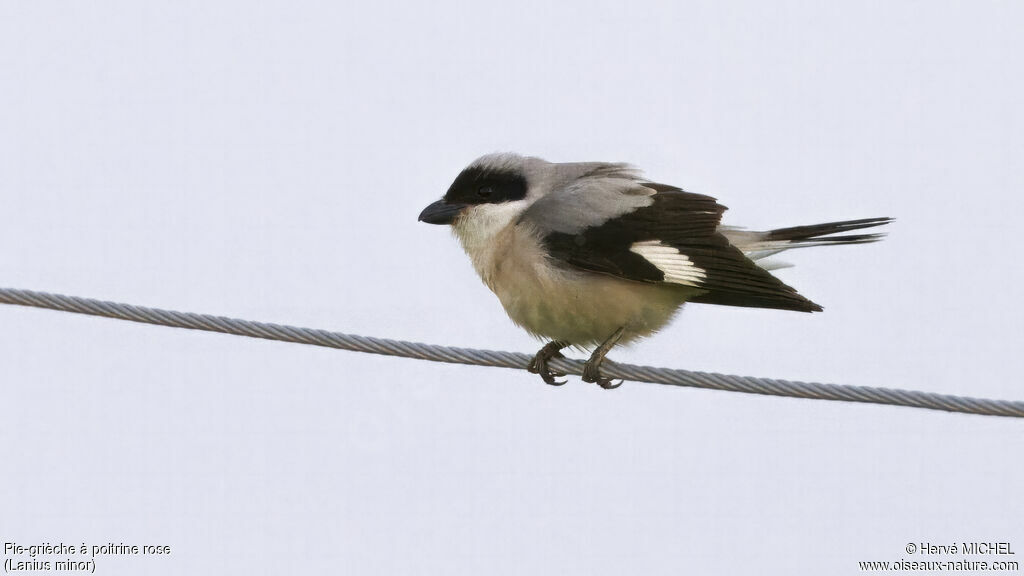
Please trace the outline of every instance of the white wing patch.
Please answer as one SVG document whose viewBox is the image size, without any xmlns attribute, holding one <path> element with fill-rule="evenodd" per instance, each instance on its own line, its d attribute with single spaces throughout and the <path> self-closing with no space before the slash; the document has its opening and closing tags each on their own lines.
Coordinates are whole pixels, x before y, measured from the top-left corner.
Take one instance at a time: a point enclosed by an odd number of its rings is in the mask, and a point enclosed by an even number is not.
<svg viewBox="0 0 1024 576">
<path fill-rule="evenodd" d="M 631 245 L 630 251 L 639 255 L 663 272 L 665 282 L 697 287 L 701 286 L 707 275 L 705 270 L 695 265 L 688 257 L 672 246 L 666 245 L 657 240 L 638 242 Z"/>
</svg>

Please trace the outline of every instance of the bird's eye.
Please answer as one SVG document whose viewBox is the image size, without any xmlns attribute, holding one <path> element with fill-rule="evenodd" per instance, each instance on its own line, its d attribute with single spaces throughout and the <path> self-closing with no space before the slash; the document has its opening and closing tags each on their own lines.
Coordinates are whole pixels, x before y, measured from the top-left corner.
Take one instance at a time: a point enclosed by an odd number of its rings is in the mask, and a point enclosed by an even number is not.
<svg viewBox="0 0 1024 576">
<path fill-rule="evenodd" d="M 493 188 L 490 186 L 483 186 L 478 189 L 477 194 L 482 198 L 489 198 L 493 193 Z"/>
</svg>

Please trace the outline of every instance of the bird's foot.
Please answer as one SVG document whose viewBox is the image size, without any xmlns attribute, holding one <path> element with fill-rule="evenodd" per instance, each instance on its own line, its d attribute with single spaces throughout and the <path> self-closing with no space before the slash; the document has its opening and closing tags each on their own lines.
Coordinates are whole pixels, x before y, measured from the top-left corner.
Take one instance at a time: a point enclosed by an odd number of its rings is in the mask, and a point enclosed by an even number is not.
<svg viewBox="0 0 1024 576">
<path fill-rule="evenodd" d="M 601 376 L 600 371 L 601 360 L 596 362 L 588 361 L 584 366 L 583 373 L 581 378 L 585 382 L 598 384 L 602 388 L 608 390 L 617 388 L 623 384 L 623 379 L 616 382 L 612 379 Z"/>
<path fill-rule="evenodd" d="M 595 349 L 590 358 L 585 364 L 582 375 L 583 382 L 596 383 L 602 388 L 608 390 L 617 388 L 622 385 L 623 380 L 619 380 L 616 384 L 612 379 L 601 376 L 600 371 L 600 367 L 608 352 L 615 346 L 622 336 L 625 328 L 620 328 L 608 338 L 608 339 Z"/>
<path fill-rule="evenodd" d="M 567 380 L 556 380 L 555 376 L 565 376 L 565 374 L 551 371 L 548 367 L 548 361 L 553 358 L 564 358 L 560 351 L 566 344 L 559 341 L 552 341 L 544 346 L 534 357 L 528 365 L 527 370 L 532 373 L 539 374 L 545 383 L 554 386 L 560 386 L 565 384 Z"/>
</svg>

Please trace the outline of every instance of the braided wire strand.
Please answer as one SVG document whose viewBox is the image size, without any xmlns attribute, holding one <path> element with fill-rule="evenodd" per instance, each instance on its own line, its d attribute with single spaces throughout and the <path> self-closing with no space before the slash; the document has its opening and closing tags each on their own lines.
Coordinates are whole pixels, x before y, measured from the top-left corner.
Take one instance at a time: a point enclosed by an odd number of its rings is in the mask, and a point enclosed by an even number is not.
<svg viewBox="0 0 1024 576">
<path fill-rule="evenodd" d="M 174 311 L 37 291 L 0 288 L 0 303 L 48 309 L 157 325 L 190 329 L 384 355 L 458 364 L 524 369 L 533 357 L 528 354 L 446 346 L 362 336 L 324 330 L 253 321 L 212 315 Z M 617 363 L 608 360 L 602 366 L 603 375 L 630 381 L 787 397 L 881 404 L 983 415 L 1024 417 L 1024 401 L 995 400 L 889 388 L 793 381 Z M 550 368 L 567 374 L 581 375 L 585 362 L 557 357 L 549 362 Z"/>
</svg>

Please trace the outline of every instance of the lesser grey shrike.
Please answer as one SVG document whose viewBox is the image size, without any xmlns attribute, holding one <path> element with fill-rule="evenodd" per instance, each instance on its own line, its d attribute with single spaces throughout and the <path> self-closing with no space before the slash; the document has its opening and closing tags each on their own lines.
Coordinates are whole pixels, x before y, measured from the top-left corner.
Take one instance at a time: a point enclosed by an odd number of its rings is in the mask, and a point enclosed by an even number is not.
<svg viewBox="0 0 1024 576">
<path fill-rule="evenodd" d="M 594 350 L 583 370 L 582 379 L 610 389 L 620 385 L 600 375 L 601 362 L 612 347 L 654 334 L 669 323 L 685 302 L 812 312 L 823 309 L 768 272 L 784 265 L 766 259 L 781 251 L 800 247 L 870 243 L 883 235 L 847 232 L 887 224 L 891 218 L 868 218 L 757 232 L 719 224 L 726 208 L 711 197 L 646 180 L 637 169 L 623 163 L 551 163 L 538 158 L 504 153 L 484 155 L 460 172 L 442 199 L 427 206 L 418 217 L 421 222 L 450 225 L 483 282 L 495 293 L 512 321 L 536 337 L 551 340 L 534 357 L 528 368 L 552 385 L 563 385 L 547 365 L 565 346 Z"/>
</svg>

